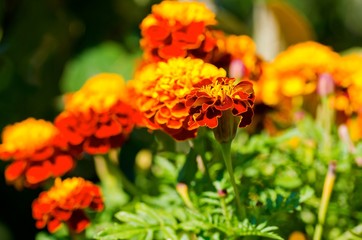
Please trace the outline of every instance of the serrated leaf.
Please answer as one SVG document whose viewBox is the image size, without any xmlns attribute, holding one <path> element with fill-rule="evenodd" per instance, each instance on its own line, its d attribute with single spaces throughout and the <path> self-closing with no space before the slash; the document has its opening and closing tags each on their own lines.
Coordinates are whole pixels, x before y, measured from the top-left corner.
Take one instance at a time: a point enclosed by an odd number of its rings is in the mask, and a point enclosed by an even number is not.
<svg viewBox="0 0 362 240">
<path fill-rule="evenodd" d="M 153 230 L 149 229 L 147 231 L 146 237 L 143 239 L 148 240 L 153 240 L 154 232 Z"/>
<path fill-rule="evenodd" d="M 147 222 L 143 219 L 137 215 L 127 212 L 119 212 L 115 214 L 115 217 L 122 222 L 124 222 L 128 224 L 138 226 L 142 226 L 147 225 Z"/>
<path fill-rule="evenodd" d="M 202 198 L 201 200 L 200 198 L 200 203 L 203 204 L 209 204 L 215 206 L 220 206 L 220 201 L 215 199 L 209 198 Z"/>
<path fill-rule="evenodd" d="M 178 240 L 178 238 L 174 230 L 170 227 L 166 226 L 167 227 L 161 228 L 161 231 L 166 238 L 164 239 L 177 240 Z"/>
<path fill-rule="evenodd" d="M 106 240 L 125 239 L 130 239 L 133 237 L 139 236 L 143 234 L 146 234 L 147 229 L 143 227 L 138 227 L 130 226 L 126 224 L 121 224 L 110 228 L 108 228 L 101 231 L 96 235 L 96 239 Z"/>
</svg>

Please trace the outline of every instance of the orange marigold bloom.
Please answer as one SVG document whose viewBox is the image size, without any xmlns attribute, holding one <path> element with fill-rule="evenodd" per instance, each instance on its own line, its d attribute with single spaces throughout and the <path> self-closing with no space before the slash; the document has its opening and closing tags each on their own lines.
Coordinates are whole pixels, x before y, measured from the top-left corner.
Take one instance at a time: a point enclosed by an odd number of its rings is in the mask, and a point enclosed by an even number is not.
<svg viewBox="0 0 362 240">
<path fill-rule="evenodd" d="M 338 54 L 334 52 L 328 47 L 315 42 L 305 42 L 303 43 L 297 44 L 290 47 L 285 51 L 279 54 L 272 63 L 272 68 L 275 68 L 276 78 L 278 81 L 278 88 L 282 96 L 291 97 L 306 95 L 315 92 L 320 74 L 332 72 L 336 62 L 339 58 Z"/>
<path fill-rule="evenodd" d="M 204 62 L 200 59 L 182 58 L 175 58 L 164 62 L 159 62 L 153 71 L 147 71 L 149 76 L 143 76 L 135 80 L 138 87 L 138 107 L 145 117 L 147 127 L 151 129 L 161 129 L 173 137 L 178 140 L 186 140 L 184 139 L 195 137 L 197 129 L 192 129 L 188 126 L 189 110 L 185 105 L 185 98 L 191 91 L 194 87 L 206 78 L 213 79 L 226 76 L 225 70 L 219 69 L 213 65 Z"/>
<path fill-rule="evenodd" d="M 5 169 L 5 178 L 9 183 L 13 183 L 18 187 L 24 186 L 29 187 L 34 187 L 52 177 L 56 177 L 61 176 L 72 169 L 74 165 L 74 161 L 72 155 L 67 150 L 66 142 L 62 139 L 58 130 L 52 123 L 44 120 L 37 120 L 33 118 L 29 118 L 21 122 L 5 127 L 2 133 L 2 143 L 0 146 L 0 158 L 4 160 L 12 160 L 12 163 Z"/>
<path fill-rule="evenodd" d="M 345 113 L 347 115 L 351 115 L 358 112 L 362 111 L 362 94 L 361 96 L 362 88 L 362 56 L 355 54 L 351 54 L 340 58 L 333 74 L 334 82 L 335 80 L 336 90 L 335 95 L 332 100 L 334 108 Z"/>
<path fill-rule="evenodd" d="M 233 139 L 235 135 L 237 127 L 245 127 L 251 123 L 253 114 L 254 98 L 253 84 L 248 81 L 242 81 L 236 84 L 235 79 L 233 78 L 221 77 L 214 81 L 206 79 L 197 87 L 190 92 L 187 96 L 185 105 L 190 108 L 189 112 L 191 116 L 189 119 L 189 124 L 191 128 L 195 127 L 204 126 L 214 129 L 215 137 L 222 142 L 227 142 Z"/>
<path fill-rule="evenodd" d="M 50 190 L 40 193 L 39 197 L 32 202 L 32 213 L 33 217 L 36 221 L 36 227 L 40 229 L 46 226 L 51 233 L 57 231 L 63 222 L 67 224 L 71 231 L 78 233 L 82 232 L 90 223 L 90 221 L 85 213 L 85 209 L 89 208 L 95 211 L 103 211 L 104 205 L 100 188 L 91 182 L 79 177 L 77 177 L 65 179 L 63 182 L 60 178 L 56 178 L 54 185 Z"/>
<path fill-rule="evenodd" d="M 212 60 L 210 62 L 214 64 L 219 67 L 228 68 L 231 77 L 242 78 L 246 78 L 254 80 L 258 80 L 261 74 L 262 61 L 261 57 L 257 54 L 256 50 L 256 46 L 253 40 L 249 36 L 245 35 L 233 35 L 225 36 L 223 33 L 219 32 L 214 34 L 217 38 L 217 50 L 214 55 Z M 233 67 L 233 65 L 239 65 L 238 68 Z M 241 62 L 238 64 L 233 64 L 236 63 Z"/>
<path fill-rule="evenodd" d="M 345 121 L 349 131 L 350 137 L 353 142 L 356 142 L 362 139 L 362 131 L 361 127 L 362 123 L 362 112 L 361 112 L 356 115 L 358 116 L 352 116 L 350 117 Z"/>
<path fill-rule="evenodd" d="M 204 58 L 216 45 L 216 41 L 207 27 L 216 24 L 215 14 L 208 9 L 203 3 L 193 2 L 164 1 L 159 4 L 152 6 L 152 13 L 145 18 L 140 25 L 142 35 L 141 46 L 144 51 L 145 59 L 153 61 L 167 60 L 173 57 L 189 57 Z"/>
<path fill-rule="evenodd" d="M 127 138 L 133 129 L 141 120 L 139 113 L 129 103 L 127 89 L 123 78 L 116 74 L 103 73 L 95 76 L 89 79 L 80 90 L 68 96 L 65 105 L 65 111 L 60 114 L 55 120 L 55 124 L 61 131 L 71 146 L 91 154 L 103 154 L 107 152 L 112 148 L 120 147 Z"/>
</svg>

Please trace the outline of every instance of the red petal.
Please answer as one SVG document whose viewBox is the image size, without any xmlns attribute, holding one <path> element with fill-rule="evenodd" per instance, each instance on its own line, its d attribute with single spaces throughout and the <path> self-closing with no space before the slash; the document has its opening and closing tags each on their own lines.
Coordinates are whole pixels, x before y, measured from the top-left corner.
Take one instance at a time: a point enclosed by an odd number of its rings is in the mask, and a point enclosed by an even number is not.
<svg viewBox="0 0 362 240">
<path fill-rule="evenodd" d="M 151 46 L 157 46 L 163 40 L 167 38 L 171 31 L 164 26 L 151 26 L 148 28 L 143 32 L 144 34 L 150 42 L 151 44 Z"/>
<path fill-rule="evenodd" d="M 73 212 L 68 210 L 57 208 L 53 210 L 53 213 L 52 211 L 54 217 L 61 221 L 66 221 L 71 217 L 72 213 Z"/>
<path fill-rule="evenodd" d="M 248 108 L 247 111 L 241 114 L 241 119 L 239 125 L 240 129 L 242 127 L 246 127 L 248 125 L 252 122 L 253 113 L 253 109 L 252 108 Z"/>
<path fill-rule="evenodd" d="M 54 161 L 52 172 L 54 177 L 62 176 L 63 175 L 72 169 L 74 165 L 74 162 L 72 157 L 68 155 L 57 155 L 59 156 L 55 156 Z"/>
<path fill-rule="evenodd" d="M 47 222 L 43 220 L 37 220 L 35 225 L 37 229 L 38 228 L 39 229 L 44 228 Z"/>
<path fill-rule="evenodd" d="M 44 215 L 49 213 L 51 211 L 52 207 L 52 205 L 50 204 L 40 203 L 36 200 L 35 199 L 32 205 L 32 215 L 34 219 L 42 219 Z"/>
<path fill-rule="evenodd" d="M 104 154 L 108 152 L 110 148 L 110 144 L 108 139 L 100 139 L 93 137 L 89 137 L 84 143 L 83 148 L 84 146 L 84 151 L 90 154 Z"/>
<path fill-rule="evenodd" d="M 49 221 L 47 225 L 48 229 L 49 232 L 52 233 L 56 232 L 59 228 L 61 226 L 61 222 L 57 219 L 53 219 Z"/>
<path fill-rule="evenodd" d="M 35 152 L 33 156 L 32 157 L 31 156 L 32 160 L 37 161 L 42 161 L 50 157 L 54 152 L 54 148 L 52 147 L 46 147 L 42 149 Z"/>
<path fill-rule="evenodd" d="M 28 183 L 32 184 L 36 184 L 41 182 L 45 180 L 51 176 L 51 169 L 52 167 L 49 161 L 44 161 L 42 164 L 31 166 L 27 169 L 25 176 Z"/>
<path fill-rule="evenodd" d="M 11 182 L 15 180 L 21 176 L 24 172 L 27 165 L 27 161 L 26 161 L 19 160 L 15 161 L 8 166 L 5 171 L 5 176 L 6 180 Z"/>
<path fill-rule="evenodd" d="M 82 210 L 78 210 L 74 211 L 71 217 L 67 222 L 67 223 L 72 230 L 74 230 L 74 232 L 79 233 L 83 231 L 90 223 L 89 219 L 88 218 Z"/>
<path fill-rule="evenodd" d="M 180 48 L 180 47 L 172 45 L 170 45 L 159 49 L 158 53 L 162 58 L 167 59 L 174 57 L 185 57 L 187 53 L 185 50 Z"/>
<path fill-rule="evenodd" d="M 214 107 L 219 110 L 224 111 L 232 107 L 233 105 L 233 100 L 228 96 L 227 95 L 222 103 L 220 100 L 218 100 L 214 103 Z"/>
<path fill-rule="evenodd" d="M 95 137 L 100 138 L 104 138 L 112 136 L 119 134 L 122 130 L 122 128 L 119 123 L 114 120 L 110 119 L 109 120 L 107 123 L 105 123 L 98 127 L 98 129 L 95 133 Z"/>
</svg>

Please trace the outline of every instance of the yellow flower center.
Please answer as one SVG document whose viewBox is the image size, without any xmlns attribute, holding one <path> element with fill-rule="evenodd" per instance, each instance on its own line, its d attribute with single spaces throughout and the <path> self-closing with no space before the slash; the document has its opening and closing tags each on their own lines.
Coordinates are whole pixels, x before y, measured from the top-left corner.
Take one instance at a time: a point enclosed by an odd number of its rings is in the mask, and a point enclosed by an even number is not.
<svg viewBox="0 0 362 240">
<path fill-rule="evenodd" d="M 29 118 L 21 122 L 5 127 L 2 134 L 2 139 L 3 143 L 1 146 L 2 150 L 9 152 L 22 151 L 29 152 L 33 152 L 47 145 L 49 141 L 53 139 L 53 138 L 58 132 L 57 128 L 50 122 L 43 120 L 37 120 L 33 118 Z"/>
<path fill-rule="evenodd" d="M 207 25 L 216 25 L 215 14 L 206 7 L 203 3 L 195 2 L 186 2 L 168 1 L 164 1 L 159 4 L 152 6 L 152 14 L 157 15 L 169 20 L 170 25 L 174 25 L 176 22 L 180 22 L 184 25 L 187 25 L 193 22 L 203 22 Z M 157 21 L 153 15 L 148 15 L 142 22 L 141 27 L 148 27 L 154 25 Z"/>
<path fill-rule="evenodd" d="M 213 65 L 208 63 L 204 63 L 201 59 L 181 58 L 170 59 L 168 62 L 160 62 L 156 71 L 156 75 L 159 76 L 157 84 L 155 88 L 155 93 L 159 91 L 164 91 L 171 92 L 179 98 L 181 98 L 188 94 L 195 84 L 206 78 L 211 78 L 222 77 L 226 76 L 226 71 Z"/>
<path fill-rule="evenodd" d="M 120 75 L 114 74 L 102 73 L 104 74 L 99 74 L 89 79 L 83 86 L 80 90 L 70 95 L 68 100 L 66 100 L 66 104 L 65 109 L 71 111 L 77 111 L 86 112 L 90 109 L 97 111 L 97 112 L 107 110 L 119 100 L 126 99 L 126 87 L 124 79 Z"/>
<path fill-rule="evenodd" d="M 47 197 L 42 200 L 46 202 L 51 201 L 56 201 L 60 202 L 64 200 L 74 192 L 78 189 L 82 187 L 86 182 L 83 178 L 77 177 L 72 177 L 74 178 L 69 178 L 62 181 L 60 178 L 56 178 L 54 184 L 54 185 L 47 193 Z"/>
<path fill-rule="evenodd" d="M 230 96 L 233 94 L 233 90 L 234 86 L 233 85 L 233 81 L 230 81 L 229 84 L 226 85 L 222 82 L 218 82 L 218 81 L 214 83 L 209 85 L 203 86 L 200 90 L 208 94 L 213 97 L 221 100 L 222 102 L 227 97 L 225 96 Z"/>
</svg>

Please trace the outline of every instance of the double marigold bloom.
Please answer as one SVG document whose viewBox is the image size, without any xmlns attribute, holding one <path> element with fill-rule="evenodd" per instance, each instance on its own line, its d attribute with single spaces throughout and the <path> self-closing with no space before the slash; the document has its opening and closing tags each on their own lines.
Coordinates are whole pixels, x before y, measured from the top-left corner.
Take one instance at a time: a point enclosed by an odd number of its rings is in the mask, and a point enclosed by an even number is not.
<svg viewBox="0 0 362 240">
<path fill-rule="evenodd" d="M 262 61 L 261 57 L 257 54 L 256 50 L 256 46 L 253 40 L 249 36 L 243 35 L 230 35 L 226 36 L 222 33 L 217 33 L 219 34 L 215 34 L 217 38 L 217 48 L 211 61 L 209 62 L 215 65 L 229 70 L 230 77 L 241 78 L 245 78 L 253 80 L 258 80 L 262 72 Z"/>
<path fill-rule="evenodd" d="M 128 97 L 127 88 L 123 79 L 119 75 L 104 73 L 95 76 L 88 80 L 80 90 L 66 97 L 65 110 L 55 119 L 55 124 L 60 130 L 71 146 L 81 152 L 83 151 L 90 154 L 102 154 L 106 153 L 112 148 L 120 147 L 128 137 L 135 125 L 140 123 L 141 119 L 139 114 L 131 104 L 127 98 Z"/>
<path fill-rule="evenodd" d="M 216 47 L 216 41 L 208 27 L 216 24 L 215 14 L 208 9 L 204 4 L 196 2 L 163 1 L 159 4 L 152 6 L 152 13 L 147 16 L 142 22 L 140 26 L 142 35 L 141 46 L 143 48 L 146 61 L 164 61 L 174 57 L 192 57 L 205 59 L 208 54 Z"/>
<path fill-rule="evenodd" d="M 90 209 L 96 211 L 103 211 L 104 205 L 100 188 L 89 181 L 87 181 L 82 178 L 75 178 L 70 178 L 63 181 L 59 178 L 56 179 L 54 185 L 50 190 L 42 192 L 37 199 L 34 200 L 32 206 L 32 211 L 33 217 L 36 221 L 36 228 L 44 228 L 46 225 L 50 233 L 56 232 L 63 222 L 67 224 L 70 230 L 76 233 L 82 232 L 90 223 L 90 221 L 85 213 L 85 209 Z"/>
<path fill-rule="evenodd" d="M 231 125 L 230 126 L 234 135 L 237 127 L 244 127 L 250 123 L 253 114 L 254 94 L 251 82 L 243 81 L 237 83 L 234 78 L 227 78 L 225 70 L 218 68 L 211 64 L 203 62 L 201 59 L 181 58 L 175 58 L 165 62 L 161 62 L 144 67 L 147 76 L 142 75 L 142 73 L 138 74 L 138 79 L 133 81 L 138 93 L 138 105 L 146 120 L 148 129 L 161 129 L 177 140 L 183 140 L 195 137 L 199 126 L 205 126 L 212 128 Z M 230 114 L 231 122 L 225 122 L 224 118 Z"/>
<path fill-rule="evenodd" d="M 192 128 L 188 125 L 190 116 L 189 109 L 185 104 L 187 95 L 201 82 L 206 79 L 213 81 L 218 77 L 222 77 L 226 76 L 225 70 L 217 68 L 213 65 L 204 62 L 200 59 L 182 58 L 175 58 L 165 62 L 159 62 L 153 69 L 153 71 L 147 71 L 149 77 L 143 76 L 138 79 L 134 80 L 139 95 L 137 103 L 139 108 L 146 120 L 147 127 L 151 129 L 161 129 L 177 140 L 183 140 L 195 137 L 197 129 Z"/>
<path fill-rule="evenodd" d="M 10 160 L 13 162 L 5 169 L 5 177 L 7 182 L 15 184 L 18 187 L 35 187 L 49 178 L 61 176 L 72 169 L 74 165 L 73 157 L 67 148 L 66 142 L 62 138 L 58 129 L 50 122 L 43 120 L 37 120 L 33 118 L 29 118 L 21 122 L 5 127 L 2 134 L 2 143 L 0 146 L 0 158 L 4 160 Z"/>
<path fill-rule="evenodd" d="M 236 83 L 234 78 L 221 77 L 213 81 L 207 79 L 200 83 L 200 87 L 197 87 L 190 92 L 186 98 L 187 99 L 185 105 L 191 109 L 189 111 L 191 115 L 189 122 L 190 128 L 204 126 L 214 129 L 214 133 L 217 140 L 221 142 L 230 142 L 235 136 L 237 127 L 245 127 L 250 124 L 253 116 L 254 94 L 252 82 L 247 81 L 243 81 Z"/>
<path fill-rule="evenodd" d="M 262 78 L 259 84 L 260 88 L 261 99 L 267 104 L 269 103 L 275 105 L 282 101 L 285 97 L 289 98 L 308 95 L 316 92 L 319 78 L 321 74 L 330 73 L 333 71 L 336 62 L 339 58 L 338 54 L 334 52 L 328 47 L 315 42 L 304 42 L 292 46 L 277 56 L 273 62 L 266 66 L 266 68 Z M 264 96 L 265 93 L 268 97 Z"/>
</svg>

